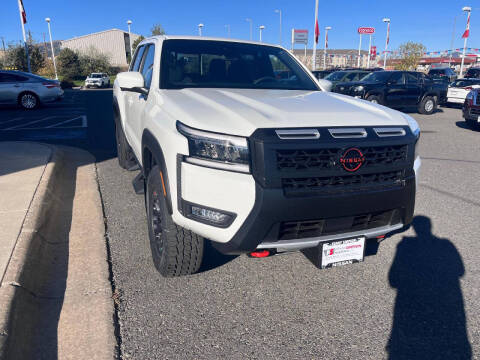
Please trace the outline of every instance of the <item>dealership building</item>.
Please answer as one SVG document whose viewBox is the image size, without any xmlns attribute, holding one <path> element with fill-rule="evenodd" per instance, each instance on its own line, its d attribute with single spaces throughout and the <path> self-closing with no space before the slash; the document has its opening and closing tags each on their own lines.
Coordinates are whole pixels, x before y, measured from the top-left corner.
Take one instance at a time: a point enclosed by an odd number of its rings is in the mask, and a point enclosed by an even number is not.
<svg viewBox="0 0 480 360">
<path fill-rule="evenodd" d="M 122 67 L 128 65 L 128 57 L 130 56 L 129 33 L 118 29 L 113 29 L 85 35 L 62 41 L 61 46 L 62 48 L 66 48 L 83 53 L 87 53 L 93 49 L 108 57 L 112 65 Z M 132 43 L 140 36 L 132 33 L 131 36 L 131 41 Z"/>
</svg>

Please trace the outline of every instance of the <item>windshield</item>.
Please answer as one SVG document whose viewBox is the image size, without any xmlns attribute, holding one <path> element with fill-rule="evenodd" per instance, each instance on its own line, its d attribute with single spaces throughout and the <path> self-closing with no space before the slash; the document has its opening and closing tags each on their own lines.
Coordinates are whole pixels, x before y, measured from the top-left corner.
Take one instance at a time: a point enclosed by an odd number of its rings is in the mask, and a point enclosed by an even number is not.
<svg viewBox="0 0 480 360">
<path fill-rule="evenodd" d="M 91 73 L 90 78 L 102 78 L 102 74 L 92 74 Z"/>
<path fill-rule="evenodd" d="M 342 72 L 339 71 L 331 73 L 325 77 L 325 80 L 334 81 L 339 81 L 345 76 L 346 72 Z"/>
<path fill-rule="evenodd" d="M 453 82 L 450 86 L 453 87 L 465 87 L 469 86 L 476 85 L 480 84 L 480 80 L 476 80 L 460 79 L 462 80 L 457 80 Z"/>
<path fill-rule="evenodd" d="M 392 72 L 386 71 L 380 71 L 378 72 L 374 72 L 370 73 L 363 78 L 362 81 L 372 83 L 377 83 L 384 82 L 388 80 L 392 74 Z"/>
<path fill-rule="evenodd" d="M 229 88 L 302 90 L 319 91 L 318 87 L 314 81 L 286 50 L 275 47 L 232 42 L 195 40 L 172 40 L 164 40 L 163 46 L 161 66 L 161 88 L 168 89 L 195 88 Z"/>
</svg>

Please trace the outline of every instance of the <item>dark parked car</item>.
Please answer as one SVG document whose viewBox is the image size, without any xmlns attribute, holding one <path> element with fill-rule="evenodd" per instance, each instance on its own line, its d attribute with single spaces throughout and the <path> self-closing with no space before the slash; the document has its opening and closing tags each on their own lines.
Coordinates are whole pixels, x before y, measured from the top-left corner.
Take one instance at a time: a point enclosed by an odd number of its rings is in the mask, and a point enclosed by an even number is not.
<svg viewBox="0 0 480 360">
<path fill-rule="evenodd" d="M 480 111 L 480 98 L 479 89 L 474 89 L 469 92 L 467 96 L 463 105 L 463 117 L 467 123 L 472 127 L 476 128 L 480 128 L 480 123 L 479 119 Z"/>
<path fill-rule="evenodd" d="M 332 91 L 349 95 L 394 108 L 401 108 L 411 106 L 416 106 L 421 114 L 431 114 L 435 112 L 438 104 L 444 103 L 446 96 L 446 86 L 436 83 L 428 76 L 422 73 L 410 71 L 380 71 L 370 73 L 359 82 L 353 82 L 344 87 L 343 92 L 337 87 Z"/>
<path fill-rule="evenodd" d="M 480 78 L 480 68 L 476 67 L 478 68 L 471 67 L 473 68 L 469 68 L 464 76 L 466 78 Z"/>
<path fill-rule="evenodd" d="M 337 71 L 330 74 L 323 79 L 330 81 L 333 85 L 334 86 L 338 83 L 343 83 L 355 81 L 359 81 L 364 77 L 370 73 L 367 71 L 357 70 L 354 70 L 350 71 Z"/>
<path fill-rule="evenodd" d="M 450 83 L 454 81 L 458 78 L 457 77 L 456 73 L 450 68 L 437 68 L 433 69 L 430 69 L 428 73 L 429 76 L 434 80 L 444 80 Z"/>
</svg>

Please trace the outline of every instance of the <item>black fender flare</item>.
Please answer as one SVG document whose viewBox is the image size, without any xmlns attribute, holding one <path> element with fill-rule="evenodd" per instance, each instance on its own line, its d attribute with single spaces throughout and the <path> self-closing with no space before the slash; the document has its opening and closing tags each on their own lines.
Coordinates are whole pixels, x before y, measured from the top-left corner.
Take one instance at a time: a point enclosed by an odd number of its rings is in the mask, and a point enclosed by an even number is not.
<svg viewBox="0 0 480 360">
<path fill-rule="evenodd" d="M 437 101 L 437 105 L 439 103 L 441 99 L 440 98 L 440 94 L 436 92 L 431 91 L 429 92 L 425 92 L 421 98 L 419 102 L 419 105 L 427 96 L 436 97 Z"/>
<path fill-rule="evenodd" d="M 170 216 L 173 212 L 172 207 L 172 203 L 170 191 L 170 185 L 169 178 L 164 156 L 162 149 L 160 145 L 154 136 L 149 130 L 145 129 L 142 136 L 142 170 L 145 180 L 147 179 L 148 175 L 151 170 L 152 159 L 148 158 L 150 153 L 153 159 L 157 165 L 159 165 L 162 172 L 161 176 L 164 183 L 167 205 Z"/>
<path fill-rule="evenodd" d="M 380 103 L 381 105 L 385 104 L 385 98 L 383 93 L 378 91 L 373 90 L 371 91 L 366 93 L 364 97 L 365 100 L 369 99 L 367 98 L 369 97 L 373 95 L 373 96 L 377 96 L 379 97 L 381 102 Z"/>
</svg>

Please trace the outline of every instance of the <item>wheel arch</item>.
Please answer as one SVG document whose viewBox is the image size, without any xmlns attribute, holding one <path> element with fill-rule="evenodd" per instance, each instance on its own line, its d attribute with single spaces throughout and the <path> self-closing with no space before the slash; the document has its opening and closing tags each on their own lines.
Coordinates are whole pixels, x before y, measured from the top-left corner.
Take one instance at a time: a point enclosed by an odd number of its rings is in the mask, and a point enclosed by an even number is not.
<svg viewBox="0 0 480 360">
<path fill-rule="evenodd" d="M 149 130 L 145 129 L 142 136 L 142 171 L 146 180 L 150 172 L 154 165 L 158 165 L 161 170 L 161 175 L 162 179 L 166 196 L 167 207 L 170 215 L 173 213 L 170 186 L 169 178 L 164 156 L 162 149 L 160 145 L 154 136 Z"/>
</svg>

